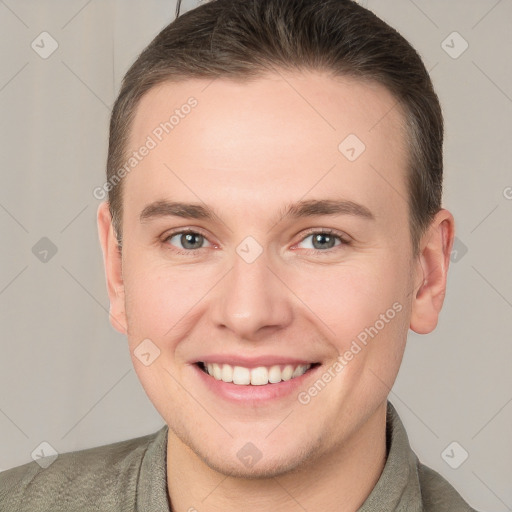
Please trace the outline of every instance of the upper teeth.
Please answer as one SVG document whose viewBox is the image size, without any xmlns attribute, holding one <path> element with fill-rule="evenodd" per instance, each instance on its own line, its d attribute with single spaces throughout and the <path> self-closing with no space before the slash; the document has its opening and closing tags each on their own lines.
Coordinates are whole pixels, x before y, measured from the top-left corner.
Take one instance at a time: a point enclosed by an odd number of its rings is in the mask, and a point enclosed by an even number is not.
<svg viewBox="0 0 512 512">
<path fill-rule="evenodd" d="M 217 380 L 221 380 L 228 383 L 233 383 L 239 385 L 265 385 L 269 383 L 278 383 L 282 380 L 287 381 L 293 378 L 303 375 L 311 366 L 311 364 L 294 366 L 290 365 L 286 365 L 283 369 L 278 365 L 267 367 L 247 368 L 239 366 L 232 366 L 228 364 L 204 363 L 208 374 L 212 376 Z"/>
</svg>

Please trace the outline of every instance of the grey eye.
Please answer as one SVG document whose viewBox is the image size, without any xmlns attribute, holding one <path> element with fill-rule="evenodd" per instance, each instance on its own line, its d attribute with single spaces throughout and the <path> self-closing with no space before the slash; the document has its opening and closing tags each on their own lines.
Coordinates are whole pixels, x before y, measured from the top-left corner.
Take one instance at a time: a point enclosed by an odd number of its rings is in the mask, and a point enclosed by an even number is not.
<svg viewBox="0 0 512 512">
<path fill-rule="evenodd" d="M 306 245 L 302 248 L 320 250 L 329 249 L 341 244 L 341 241 L 339 236 L 328 233 L 318 232 L 320 233 L 314 233 L 304 238 L 299 245 L 304 244 Z"/>
<path fill-rule="evenodd" d="M 192 232 L 183 232 L 170 236 L 168 239 L 171 244 L 179 248 L 190 250 L 199 249 L 205 246 L 209 246 L 210 245 L 204 236 L 198 233 Z"/>
</svg>

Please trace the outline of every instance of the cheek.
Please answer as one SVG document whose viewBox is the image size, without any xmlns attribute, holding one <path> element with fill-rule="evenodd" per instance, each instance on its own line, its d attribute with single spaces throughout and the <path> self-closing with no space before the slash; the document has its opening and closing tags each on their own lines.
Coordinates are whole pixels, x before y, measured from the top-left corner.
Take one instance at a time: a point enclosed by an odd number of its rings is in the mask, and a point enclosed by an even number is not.
<svg viewBox="0 0 512 512">
<path fill-rule="evenodd" d="M 396 301 L 401 299 L 401 290 L 405 287 L 390 276 L 397 275 L 397 271 L 386 267 L 385 263 L 380 263 L 376 265 L 345 265 L 337 267 L 331 267 L 321 272 L 309 273 L 309 278 L 295 276 L 295 288 L 297 295 L 303 299 L 311 313 L 310 317 L 316 324 L 320 321 L 328 326 L 328 338 L 335 338 L 336 342 L 341 348 L 367 326 L 373 325 L 380 315 L 385 313 Z"/>
<path fill-rule="evenodd" d="M 154 279 L 152 275 L 148 272 L 143 277 L 132 274 L 125 276 L 125 291 L 126 311 L 130 343 L 135 343 L 139 337 L 154 339 L 160 337 L 160 332 L 166 324 L 169 330 L 171 319 L 168 317 L 169 303 L 172 294 L 163 295 L 165 289 L 162 282 Z"/>
<path fill-rule="evenodd" d="M 165 263 L 142 259 L 127 262 L 124 275 L 126 310 L 129 334 L 130 343 L 135 343 L 138 338 L 148 338 L 153 339 L 160 345 L 171 343 L 196 317 L 200 308 L 196 307 L 206 295 L 216 274 L 212 276 L 212 270 L 199 266 L 181 267 L 171 266 Z"/>
</svg>

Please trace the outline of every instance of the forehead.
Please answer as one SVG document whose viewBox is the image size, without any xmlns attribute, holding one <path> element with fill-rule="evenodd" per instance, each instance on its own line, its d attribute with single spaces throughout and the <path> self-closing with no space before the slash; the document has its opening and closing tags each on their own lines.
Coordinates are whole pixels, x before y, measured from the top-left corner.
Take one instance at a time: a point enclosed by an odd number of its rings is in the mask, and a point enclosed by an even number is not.
<svg viewBox="0 0 512 512">
<path fill-rule="evenodd" d="M 395 98 L 382 86 L 345 77 L 332 78 L 322 73 L 268 74 L 257 79 L 237 81 L 218 78 L 214 80 L 196 79 L 158 85 L 149 91 L 140 101 L 131 129 L 128 152 L 136 151 L 145 145 L 151 148 L 126 178 L 125 199 L 140 207 L 150 200 L 171 198 L 178 193 L 186 195 L 188 200 L 197 200 L 199 195 L 215 191 L 219 200 L 229 198 L 233 207 L 237 206 L 233 191 L 243 200 L 246 193 L 264 211 L 275 203 L 276 209 L 280 199 L 295 200 L 311 191 L 321 193 L 332 191 L 334 185 L 355 200 L 371 202 L 378 209 L 393 209 L 394 205 L 404 213 L 406 204 L 398 204 L 396 196 L 406 197 L 405 179 L 407 155 L 403 113 Z M 217 187 L 224 184 L 223 192 Z"/>
</svg>

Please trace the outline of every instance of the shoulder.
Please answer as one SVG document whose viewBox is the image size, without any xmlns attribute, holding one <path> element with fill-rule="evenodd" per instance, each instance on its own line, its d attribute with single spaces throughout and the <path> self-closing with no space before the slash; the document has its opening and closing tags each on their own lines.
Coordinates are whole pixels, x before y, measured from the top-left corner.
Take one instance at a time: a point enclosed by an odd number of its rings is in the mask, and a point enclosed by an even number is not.
<svg viewBox="0 0 512 512">
<path fill-rule="evenodd" d="M 422 499 L 425 512 L 478 512 L 469 506 L 455 489 L 438 473 L 425 465 L 418 463 L 418 474 L 420 483 Z"/>
<path fill-rule="evenodd" d="M 156 433 L 107 445 L 61 454 L 45 469 L 36 462 L 31 462 L 0 473 L 0 509 L 7 512 L 14 511 L 42 511 L 78 510 L 97 511 L 123 510 L 133 504 L 135 499 L 135 489 L 142 459 L 148 447 L 158 434 Z"/>
</svg>

